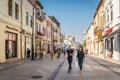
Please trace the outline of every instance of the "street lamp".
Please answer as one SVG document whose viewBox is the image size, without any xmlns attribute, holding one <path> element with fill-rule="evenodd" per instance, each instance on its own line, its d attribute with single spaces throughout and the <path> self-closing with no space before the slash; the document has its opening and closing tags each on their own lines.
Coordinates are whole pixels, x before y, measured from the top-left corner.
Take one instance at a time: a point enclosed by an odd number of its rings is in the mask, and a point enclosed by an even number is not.
<svg viewBox="0 0 120 80">
<path fill-rule="evenodd" d="M 31 60 L 34 60 L 35 59 L 34 54 L 34 9 L 36 5 L 35 6 L 36 2 L 35 0 L 35 3 L 33 7 L 33 11 L 32 22 L 32 55 Z"/>
</svg>

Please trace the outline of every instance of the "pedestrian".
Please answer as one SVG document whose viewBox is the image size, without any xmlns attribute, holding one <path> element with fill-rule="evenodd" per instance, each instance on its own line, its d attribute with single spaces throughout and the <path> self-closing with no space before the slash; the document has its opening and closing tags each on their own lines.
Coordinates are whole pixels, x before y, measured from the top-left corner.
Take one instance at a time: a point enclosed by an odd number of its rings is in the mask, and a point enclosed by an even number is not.
<svg viewBox="0 0 120 80">
<path fill-rule="evenodd" d="M 77 54 L 78 50 L 76 49 L 74 49 L 74 59 L 73 57 L 75 64 L 76 68 L 78 68 L 78 61 L 76 59 Z"/>
<path fill-rule="evenodd" d="M 40 58 L 42 61 L 43 57 L 44 51 L 42 48 L 40 54 Z"/>
<path fill-rule="evenodd" d="M 72 69 L 72 63 L 74 52 L 71 48 L 71 46 L 69 46 L 66 52 L 67 52 L 68 58 L 68 63 L 69 65 L 68 72 L 69 74 Z"/>
<path fill-rule="evenodd" d="M 41 59 L 40 58 L 40 49 L 38 49 L 37 52 L 37 58 Z"/>
<path fill-rule="evenodd" d="M 27 48 L 27 58 L 30 58 L 30 50 L 31 49 Z"/>
<path fill-rule="evenodd" d="M 81 45 L 77 53 L 77 58 L 80 70 L 81 73 L 82 71 L 83 60 L 85 56 L 84 55 L 83 47 Z"/>
<path fill-rule="evenodd" d="M 65 46 L 63 50 L 64 56 L 65 58 L 66 48 Z"/>
<path fill-rule="evenodd" d="M 57 51 L 57 58 L 60 58 L 61 53 L 61 49 L 59 48 Z"/>
</svg>

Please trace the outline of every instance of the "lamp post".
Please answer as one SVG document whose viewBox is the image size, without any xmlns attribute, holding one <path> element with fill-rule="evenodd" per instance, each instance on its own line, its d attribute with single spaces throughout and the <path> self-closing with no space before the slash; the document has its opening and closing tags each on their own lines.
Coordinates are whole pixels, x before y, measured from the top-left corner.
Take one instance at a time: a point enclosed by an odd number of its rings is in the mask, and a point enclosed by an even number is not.
<svg viewBox="0 0 120 80">
<path fill-rule="evenodd" d="M 34 11 L 36 4 L 36 0 L 35 3 L 33 7 L 33 11 L 32 22 L 32 55 L 31 60 L 34 60 L 35 59 L 34 54 L 34 14 L 35 16 Z"/>
</svg>

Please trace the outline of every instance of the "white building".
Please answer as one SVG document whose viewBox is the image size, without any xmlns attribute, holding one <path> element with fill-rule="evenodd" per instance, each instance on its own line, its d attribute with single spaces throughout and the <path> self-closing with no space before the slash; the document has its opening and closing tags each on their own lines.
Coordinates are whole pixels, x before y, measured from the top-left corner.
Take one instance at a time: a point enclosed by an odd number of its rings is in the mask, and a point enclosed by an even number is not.
<svg viewBox="0 0 120 80">
<path fill-rule="evenodd" d="M 110 57 L 116 60 L 120 60 L 120 0 L 104 0 L 105 14 L 105 24 L 106 22 L 105 27 L 105 32 L 104 32 L 106 36 L 104 39 L 106 52 L 106 57 Z M 110 53 L 111 55 L 112 56 L 109 55 Z"/>
<path fill-rule="evenodd" d="M 95 49 L 94 46 L 95 48 L 94 41 L 94 28 L 93 23 L 91 23 L 86 33 L 86 48 L 88 49 L 88 53 L 93 53 L 94 55 L 95 51 Z"/>
</svg>

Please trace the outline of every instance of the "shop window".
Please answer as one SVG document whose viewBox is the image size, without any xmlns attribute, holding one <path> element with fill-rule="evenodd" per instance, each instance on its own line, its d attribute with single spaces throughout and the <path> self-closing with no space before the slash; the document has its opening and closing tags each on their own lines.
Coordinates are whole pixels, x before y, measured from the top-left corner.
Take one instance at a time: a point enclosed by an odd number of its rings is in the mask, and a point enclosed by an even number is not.
<svg viewBox="0 0 120 80">
<path fill-rule="evenodd" d="M 19 6 L 16 2 L 15 5 L 15 19 L 19 19 Z"/>
<path fill-rule="evenodd" d="M 17 35 L 12 33 L 6 33 L 5 47 L 6 56 L 7 60 L 9 58 L 17 57 Z"/>
<path fill-rule="evenodd" d="M 8 15 L 12 17 L 12 12 L 13 10 L 12 11 L 13 3 L 12 5 L 13 1 L 12 0 L 8 0 Z"/>
</svg>

